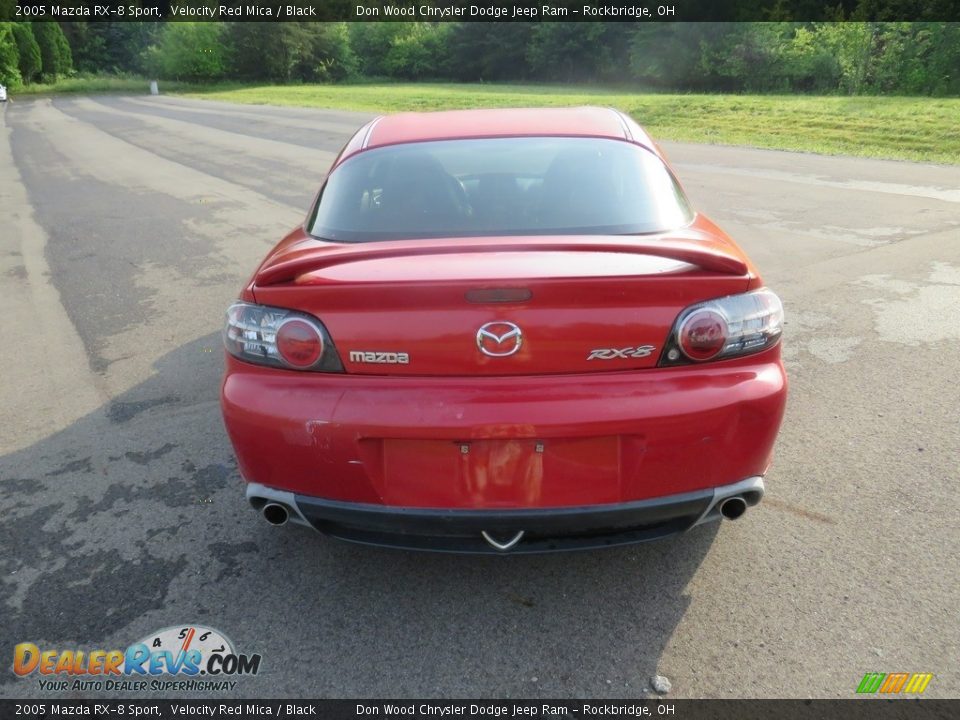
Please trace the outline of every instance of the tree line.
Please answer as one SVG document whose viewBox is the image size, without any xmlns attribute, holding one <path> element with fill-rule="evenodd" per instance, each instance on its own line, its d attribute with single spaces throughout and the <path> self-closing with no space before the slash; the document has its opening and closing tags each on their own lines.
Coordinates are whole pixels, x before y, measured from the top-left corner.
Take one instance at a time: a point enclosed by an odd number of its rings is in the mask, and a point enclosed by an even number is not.
<svg viewBox="0 0 960 720">
<path fill-rule="evenodd" d="M 13 87 L 78 74 L 124 74 L 194 82 L 236 81 L 282 83 L 362 81 L 372 79 L 403 80 L 598 82 L 677 91 L 960 95 L 960 22 L 909 22 L 569 23 L 286 22 L 282 23 L 0 22 L 0 82 Z"/>
</svg>

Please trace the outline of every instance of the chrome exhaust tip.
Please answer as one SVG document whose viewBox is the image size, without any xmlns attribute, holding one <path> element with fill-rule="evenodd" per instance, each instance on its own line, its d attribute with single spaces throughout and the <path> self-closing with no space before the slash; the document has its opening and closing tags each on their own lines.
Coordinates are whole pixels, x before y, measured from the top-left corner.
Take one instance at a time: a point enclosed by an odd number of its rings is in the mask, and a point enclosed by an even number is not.
<svg viewBox="0 0 960 720">
<path fill-rule="evenodd" d="M 694 524 L 695 526 L 724 519 L 734 520 L 742 516 L 747 508 L 755 506 L 762 500 L 765 490 L 763 478 L 759 476 L 754 476 L 732 484 L 717 487 L 713 489 L 713 497 L 702 514 Z"/>
<path fill-rule="evenodd" d="M 741 497 L 731 497 L 722 501 L 720 505 L 720 512 L 723 517 L 730 520 L 735 520 L 741 517 L 747 511 L 747 502 Z"/>
<path fill-rule="evenodd" d="M 262 510 L 263 516 L 268 523 L 274 526 L 282 526 L 289 520 L 289 513 L 286 507 L 280 504 L 274 503 L 267 503 Z"/>
<path fill-rule="evenodd" d="M 304 518 L 299 509 L 295 494 L 291 492 L 278 490 L 255 483 L 248 483 L 245 494 L 250 505 L 257 513 L 262 514 L 270 525 L 279 526 L 289 523 L 310 527 L 310 523 Z"/>
</svg>

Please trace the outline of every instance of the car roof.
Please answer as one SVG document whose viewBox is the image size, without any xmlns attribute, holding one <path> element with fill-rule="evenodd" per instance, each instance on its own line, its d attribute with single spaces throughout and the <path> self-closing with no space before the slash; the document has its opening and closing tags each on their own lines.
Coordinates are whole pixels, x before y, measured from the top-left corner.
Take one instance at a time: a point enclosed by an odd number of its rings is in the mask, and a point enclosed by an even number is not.
<svg viewBox="0 0 960 720">
<path fill-rule="evenodd" d="M 461 110 L 415 113 L 401 113 L 378 118 L 369 125 L 360 150 L 387 145 L 435 140 L 504 137 L 547 136 L 575 136 L 608 138 L 633 141 L 651 148 L 653 143 L 638 126 L 619 112 L 610 108 L 588 107 L 570 108 L 525 108 Z"/>
</svg>

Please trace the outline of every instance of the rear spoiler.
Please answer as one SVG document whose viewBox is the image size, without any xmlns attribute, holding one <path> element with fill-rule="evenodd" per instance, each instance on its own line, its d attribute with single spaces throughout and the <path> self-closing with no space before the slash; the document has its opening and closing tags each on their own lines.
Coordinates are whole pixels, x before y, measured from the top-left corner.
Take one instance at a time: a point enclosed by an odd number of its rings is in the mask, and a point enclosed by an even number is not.
<svg viewBox="0 0 960 720">
<path fill-rule="evenodd" d="M 262 287 L 289 282 L 306 273 L 345 263 L 388 258 L 486 252 L 519 252 L 534 251 L 620 253 L 663 257 L 695 265 L 706 271 L 743 276 L 749 271 L 746 263 L 717 241 L 670 236 L 634 237 L 615 239 L 604 237 L 595 239 L 519 238 L 493 238 L 433 241 L 429 240 L 371 242 L 358 244 L 315 246 L 296 251 L 285 259 L 261 268 L 255 278 L 255 284 Z M 693 238 L 705 237 L 698 234 L 690 233 Z"/>
</svg>

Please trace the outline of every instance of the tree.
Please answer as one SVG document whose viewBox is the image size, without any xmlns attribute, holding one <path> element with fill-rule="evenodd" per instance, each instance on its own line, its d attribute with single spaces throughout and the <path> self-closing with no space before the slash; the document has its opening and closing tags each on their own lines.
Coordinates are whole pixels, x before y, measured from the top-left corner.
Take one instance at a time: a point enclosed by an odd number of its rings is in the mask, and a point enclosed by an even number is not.
<svg viewBox="0 0 960 720">
<path fill-rule="evenodd" d="M 148 48 L 144 55 L 143 63 L 148 72 L 160 78 L 169 79 L 199 81 L 208 81 L 220 79 L 225 75 L 227 67 L 226 52 L 222 42 L 224 27 L 221 23 L 196 22 L 172 22 L 163 26 L 158 43 Z"/>
<path fill-rule="evenodd" d="M 64 22 L 61 26 L 72 50 L 74 65 L 80 72 L 93 73 L 143 73 L 142 59 L 145 49 L 158 43 L 164 24 L 155 22 L 111 21 L 99 20 L 95 22 L 84 21 Z"/>
<path fill-rule="evenodd" d="M 40 50 L 42 67 L 42 76 L 44 80 L 54 82 L 59 77 L 70 73 L 73 67 L 71 50 L 68 42 L 59 24 L 55 22 L 39 22 L 32 25 L 33 33 Z"/>
<path fill-rule="evenodd" d="M 641 25 L 635 33 L 630 48 L 630 65 L 635 77 L 649 84 L 672 89 L 695 90 L 711 89 L 711 79 L 703 61 L 704 49 L 717 42 L 729 29 L 725 23 L 654 23 Z"/>
<path fill-rule="evenodd" d="M 531 70 L 542 79 L 571 81 L 595 79 L 608 73 L 613 60 L 607 34 L 616 24 L 606 23 L 545 22 L 534 25 L 526 55 Z"/>
<path fill-rule="evenodd" d="M 841 73 L 839 86 L 849 94 L 859 94 L 867 88 L 871 71 L 872 58 L 875 48 L 875 27 L 873 23 L 853 22 L 838 22 L 834 23 L 818 23 L 813 27 L 820 41 L 837 60 Z"/>
<path fill-rule="evenodd" d="M 870 92 L 921 94 L 956 94 L 960 88 L 960 23 L 939 23 L 880 23 L 876 35 L 876 44 L 869 75 Z"/>
<path fill-rule="evenodd" d="M 143 49 L 157 43 L 163 28 L 162 24 L 154 22 L 124 22 L 104 22 L 88 23 L 102 40 L 105 46 L 104 61 L 104 68 L 111 72 L 143 72 L 141 58 Z"/>
<path fill-rule="evenodd" d="M 28 84 L 34 82 L 39 78 L 42 68 L 42 62 L 40 48 L 34 36 L 30 23 L 13 23 L 13 33 L 19 54 L 19 69 L 23 82 Z"/>
<path fill-rule="evenodd" d="M 786 43 L 785 38 L 793 33 L 793 27 L 788 23 L 747 22 L 732 24 L 724 33 L 701 45 L 701 60 L 704 71 L 715 78 L 714 84 L 725 90 L 756 92 L 765 92 L 773 90 L 787 90 L 783 64 L 783 48 Z"/>
<path fill-rule="evenodd" d="M 75 21 L 63 23 L 61 27 L 70 44 L 74 65 L 79 72 L 92 73 L 108 71 L 110 66 L 107 55 L 107 44 L 100 29 L 109 23 Z"/>
<path fill-rule="evenodd" d="M 837 58 L 825 45 L 822 39 L 811 27 L 801 26 L 795 29 L 794 34 L 784 46 L 782 50 L 782 71 L 784 83 L 794 91 L 809 92 L 836 92 L 839 86 L 841 71 Z"/>
<path fill-rule="evenodd" d="M 318 70 L 319 79 L 341 80 L 354 79 L 359 76 L 359 60 L 351 46 L 348 23 L 343 22 L 325 24 L 321 33 L 317 40 L 314 51 L 315 57 L 319 59 Z M 322 66 L 322 77 L 319 71 Z M 309 25 L 316 26 L 316 22 Z"/>
<path fill-rule="evenodd" d="M 358 76 L 359 61 L 351 45 L 347 23 L 284 22 L 280 23 L 230 23 L 225 34 L 229 68 L 233 76 L 245 80 L 265 80 L 282 83 L 294 81 L 324 81 L 348 79 Z"/>
<path fill-rule="evenodd" d="M 917 28 L 918 40 L 917 62 L 925 68 L 928 81 L 925 92 L 943 95 L 947 94 L 954 95 L 960 94 L 960 23 L 932 23 L 922 24 Z"/>
<path fill-rule="evenodd" d="M 15 17 L 15 12 L 18 5 L 18 0 L 0 0 L 0 18 L 10 18 Z"/>
<path fill-rule="evenodd" d="M 468 22 L 454 24 L 447 33 L 449 76 L 466 81 L 491 81 L 524 79 L 530 76 L 527 52 L 534 26 L 530 23 L 513 22 L 503 23 Z"/>
<path fill-rule="evenodd" d="M 383 71 L 389 76 L 413 80 L 428 79 L 435 79 L 444 75 L 448 64 L 447 25 L 420 22 L 405 24 L 405 31 L 394 36 L 391 41 L 387 54 L 383 61 Z"/>
<path fill-rule="evenodd" d="M 0 22 L 0 83 L 15 89 L 21 86 L 21 76 L 18 64 L 18 51 L 13 29 L 14 23 L 6 22 Z"/>
<path fill-rule="evenodd" d="M 351 46 L 359 61 L 359 69 L 362 74 L 368 77 L 381 77 L 390 75 L 390 69 L 387 64 L 387 58 L 396 38 L 404 34 L 409 34 L 409 23 L 399 22 L 363 22 L 350 24 L 349 35 Z"/>
<path fill-rule="evenodd" d="M 323 23 L 298 22 L 294 23 L 284 23 L 285 27 L 282 37 L 282 43 L 289 61 L 289 71 L 283 81 L 320 81 L 341 80 L 356 76 L 358 71 L 358 60 L 350 45 L 349 34 L 346 23 Z"/>
</svg>

